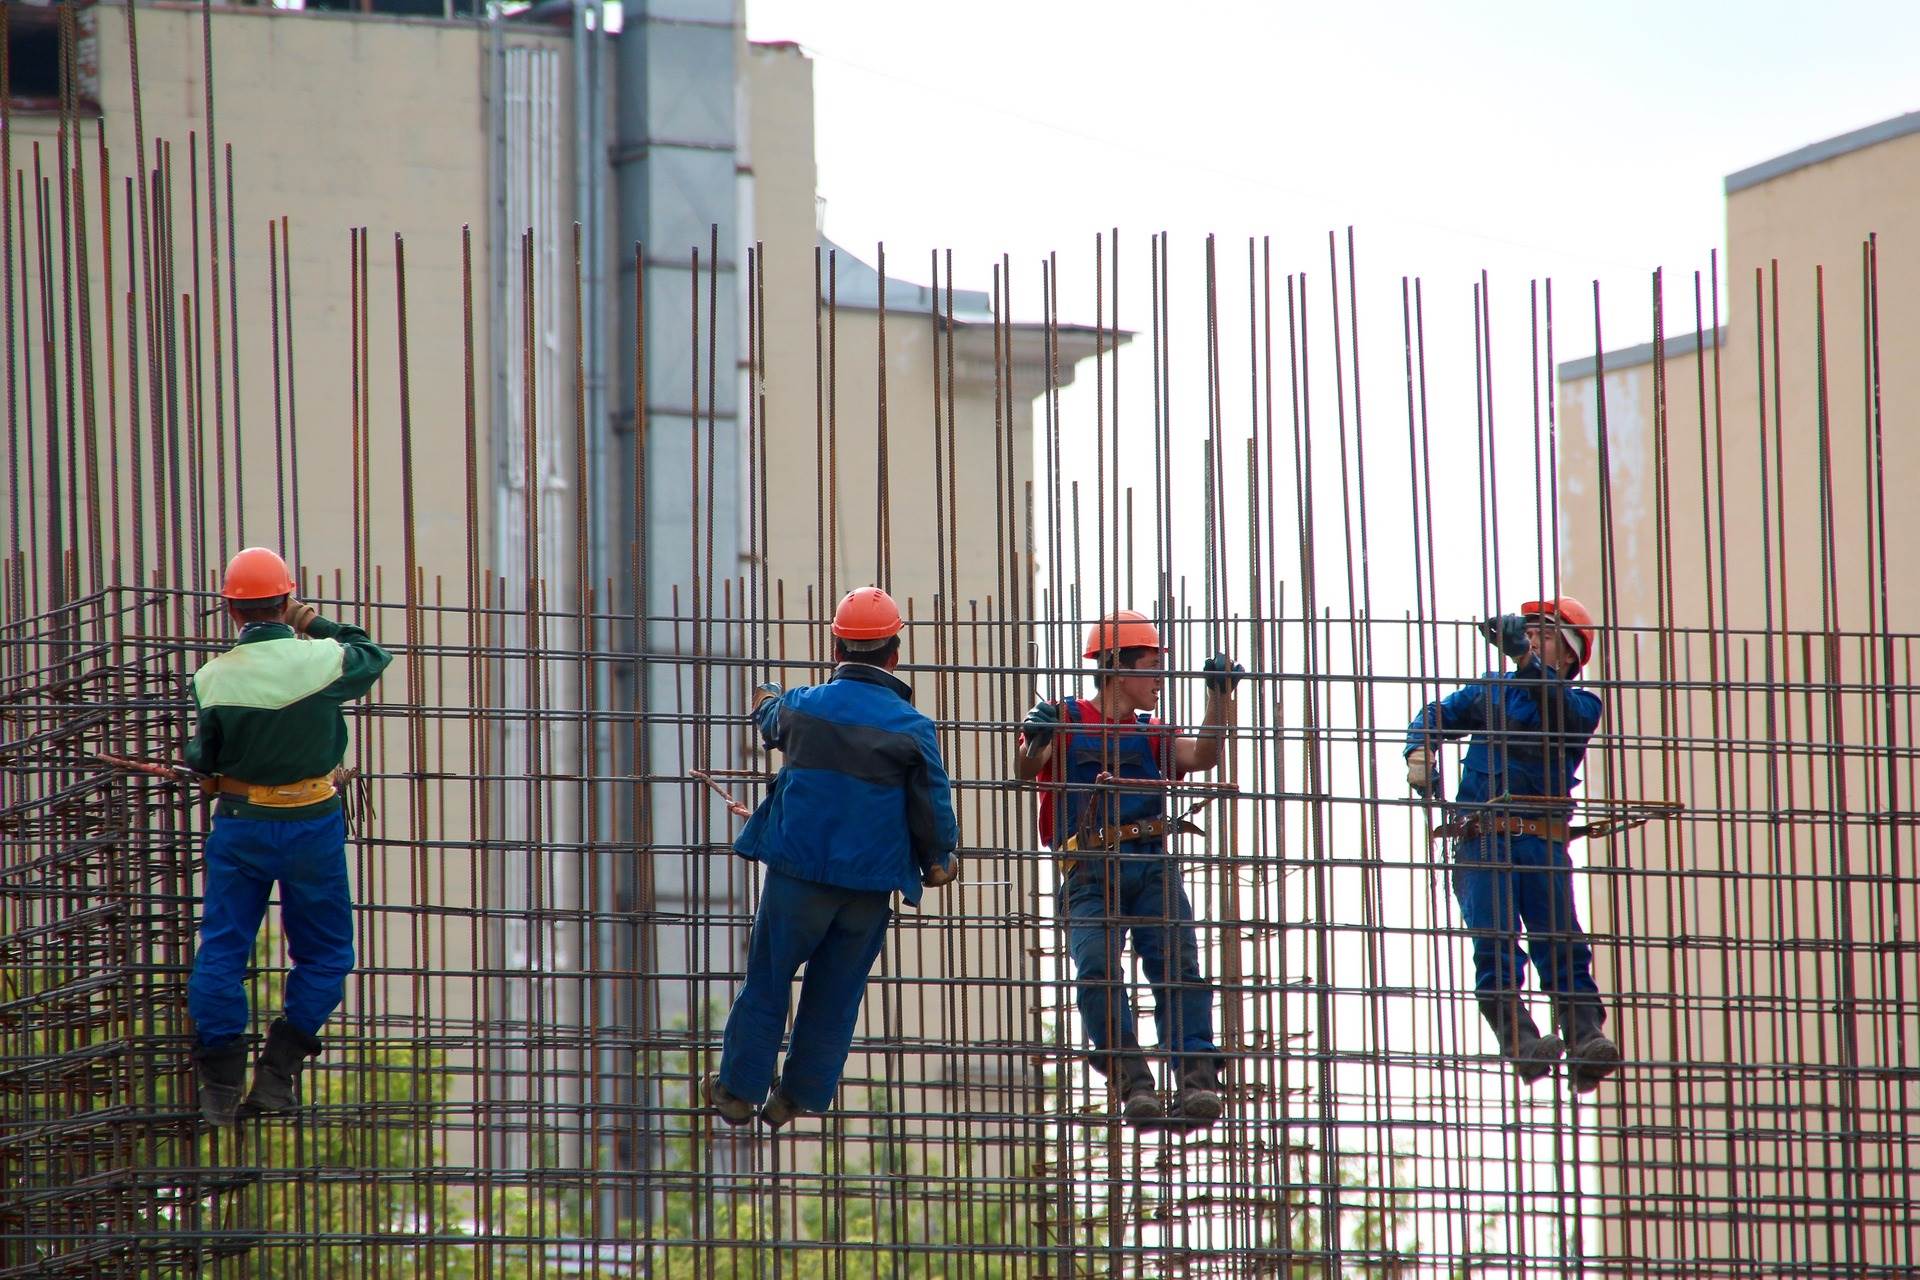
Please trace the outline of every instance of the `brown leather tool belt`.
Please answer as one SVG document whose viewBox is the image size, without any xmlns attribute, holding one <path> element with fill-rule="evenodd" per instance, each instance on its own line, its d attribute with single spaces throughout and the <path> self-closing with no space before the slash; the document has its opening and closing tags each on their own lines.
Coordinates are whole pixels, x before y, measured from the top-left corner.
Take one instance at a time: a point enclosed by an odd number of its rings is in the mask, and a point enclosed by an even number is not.
<svg viewBox="0 0 1920 1280">
<path fill-rule="evenodd" d="M 1503 815 L 1480 815 L 1453 820 L 1433 829 L 1436 837 L 1464 840 L 1494 835 L 1529 836 L 1561 843 L 1569 842 L 1573 834 L 1569 824 L 1564 821 Z"/>
<path fill-rule="evenodd" d="M 256 784 L 223 775 L 213 779 L 213 787 L 219 794 L 236 798 L 258 806 L 274 808 L 297 808 L 320 803 L 332 798 L 337 790 L 332 776 L 328 775 L 277 785 Z"/>
<path fill-rule="evenodd" d="M 1081 834 L 1077 842 L 1079 851 L 1112 850 L 1123 844 L 1141 840 L 1162 838 L 1178 828 L 1167 818 L 1161 817 L 1086 831 Z"/>
</svg>

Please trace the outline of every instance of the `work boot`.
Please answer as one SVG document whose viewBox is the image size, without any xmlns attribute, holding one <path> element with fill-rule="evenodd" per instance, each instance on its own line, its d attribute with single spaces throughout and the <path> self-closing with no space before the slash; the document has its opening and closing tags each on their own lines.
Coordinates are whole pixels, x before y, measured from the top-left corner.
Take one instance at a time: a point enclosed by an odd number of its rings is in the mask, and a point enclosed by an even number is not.
<svg viewBox="0 0 1920 1280">
<path fill-rule="evenodd" d="M 810 1113 L 790 1096 L 777 1084 L 765 1104 L 759 1111 L 759 1117 L 769 1128 L 777 1130 L 793 1119 Z"/>
<path fill-rule="evenodd" d="M 1516 1073 L 1525 1082 L 1531 1084 L 1549 1074 L 1565 1049 L 1562 1039 L 1554 1035 L 1541 1035 L 1535 1022 L 1517 995 L 1479 997 L 1480 1012 L 1498 1038 L 1502 1054 L 1511 1062 Z"/>
<path fill-rule="evenodd" d="M 1571 1081 L 1576 1092 L 1584 1094 L 1592 1091 L 1599 1083 L 1617 1070 L 1621 1061 L 1620 1049 L 1601 1031 L 1604 1020 L 1604 1009 L 1597 999 L 1557 1002 L 1556 1014 L 1559 1025 L 1568 1042 L 1567 1052 Z"/>
<path fill-rule="evenodd" d="M 243 1038 L 237 1037 L 219 1048 L 195 1047 L 192 1056 L 195 1064 L 198 1102 L 202 1118 L 212 1126 L 227 1126 L 236 1121 L 246 1069 L 246 1045 Z"/>
<path fill-rule="evenodd" d="M 1153 1075 L 1145 1059 L 1136 1056 L 1122 1059 L 1118 1066 L 1116 1083 L 1120 1112 L 1125 1119 L 1137 1122 L 1158 1120 L 1165 1116 L 1165 1110 L 1157 1091 Z"/>
<path fill-rule="evenodd" d="M 1174 1102 L 1174 1111 L 1183 1118 L 1202 1126 L 1210 1124 L 1220 1118 L 1224 1109 L 1224 1100 L 1216 1069 L 1210 1060 L 1189 1062 L 1180 1073 L 1180 1084 Z"/>
<path fill-rule="evenodd" d="M 750 1124 L 756 1110 L 755 1104 L 731 1092 L 721 1083 L 717 1071 L 704 1076 L 704 1096 L 706 1104 L 727 1124 L 734 1127 Z"/>
<path fill-rule="evenodd" d="M 324 1046 L 320 1040 L 300 1031 L 281 1017 L 271 1024 L 263 1049 L 256 1061 L 252 1086 L 245 1103 L 247 1114 L 268 1114 L 290 1111 L 298 1105 L 296 1089 L 306 1059 L 319 1054 Z"/>
</svg>

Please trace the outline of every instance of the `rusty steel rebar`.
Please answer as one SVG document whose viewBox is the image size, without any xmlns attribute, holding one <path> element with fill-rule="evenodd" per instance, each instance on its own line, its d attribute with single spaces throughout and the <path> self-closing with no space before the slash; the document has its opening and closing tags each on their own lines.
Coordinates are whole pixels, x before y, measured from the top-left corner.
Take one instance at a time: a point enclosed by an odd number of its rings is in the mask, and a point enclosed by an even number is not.
<svg viewBox="0 0 1920 1280">
<path fill-rule="evenodd" d="M 458 303 L 435 297 L 435 240 L 395 233 L 390 269 L 351 226 L 344 264 L 294 263 L 295 210 L 238 208 L 234 146 L 216 130 L 211 5 L 201 5 L 204 129 L 184 154 L 145 131 L 133 3 L 125 7 L 134 158 L 115 182 L 101 120 L 88 182 L 70 3 L 57 13 L 63 80 L 51 175 L 16 138 L 0 61 L 0 244 L 9 431 L 0 669 L 0 1275 L 803 1276 L 1904 1275 L 1916 1264 L 1912 1083 L 1916 638 L 1899 589 L 1898 408 L 1886 400 L 1877 236 L 1852 264 L 1765 264 L 1721 293 L 1719 257 L 1692 278 L 1694 353 L 1668 332 L 1686 285 L 1652 273 L 1646 413 L 1623 398 L 1600 333 L 1600 290 L 1558 317 L 1552 281 L 1515 291 L 1483 272 L 1461 294 L 1368 280 L 1355 233 L 1328 233 L 1322 283 L 1271 242 L 1094 236 L 1073 253 L 986 262 L 977 296 L 937 250 L 921 295 L 879 271 L 871 309 L 842 295 L 839 249 L 743 241 L 741 398 L 729 416 L 723 229 L 657 260 L 687 273 L 685 326 L 650 326 L 637 243 L 632 420 L 588 420 L 590 224 L 511 227 L 501 351 L 478 345 L 472 228 L 459 229 Z M 316 604 L 365 625 L 399 660 L 353 719 L 349 759 L 366 791 L 351 837 L 358 965 L 296 1117 L 211 1134 L 196 1125 L 185 1001 L 207 820 L 176 761 L 197 664 L 230 642 L 210 584 L 248 536 L 277 539 Z M 878 962 L 835 1110 L 772 1135 L 721 1127 L 699 1098 L 741 970 L 761 873 L 729 847 L 778 774 L 744 715 L 754 684 L 828 679 L 833 603 L 871 572 L 907 613 L 901 670 L 934 720 L 960 815 L 966 875 L 895 921 Z M 1015 728 L 1034 701 L 1085 691 L 1084 627 L 1122 606 L 1152 614 L 1169 640 L 1160 717 L 1198 723 L 1205 656 L 1223 651 L 1251 669 L 1217 775 L 1095 781 L 1096 804 L 1144 789 L 1207 819 L 1153 916 L 1116 919 L 1139 942 L 1191 911 L 1226 1061 L 1227 1115 L 1210 1128 L 1121 1124 L 1084 1056 L 1058 870 L 1037 837 L 1042 784 L 1014 781 Z M 1580 796 L 1565 806 L 1621 1072 L 1593 1094 L 1517 1082 L 1479 1027 L 1447 842 L 1474 807 L 1409 796 L 1396 774 L 1415 710 L 1501 665 L 1474 630 L 1479 617 L 1570 591 L 1598 604 L 1603 638 L 1586 678 L 1605 708 Z M 588 473 L 590 433 L 613 429 L 633 451 L 627 499 Z M 248 981 L 257 1008 L 277 998 L 290 958 L 271 924 Z M 242 380 L 242 302 L 265 307 L 266 376 Z M 318 370 L 328 304 L 343 296 L 347 369 Z M 685 360 L 684 406 L 648 403 L 660 354 Z M 1592 339 L 1591 385 L 1568 384 L 1555 355 Z M 348 494 L 301 497 L 305 466 L 346 475 Z M 594 529 L 624 529 L 629 545 L 594 577 Z M 514 404 L 482 396 L 485 367 L 515 364 Z M 1105 980 L 1156 1013 L 1137 962 Z M 426 352 L 457 340 L 459 373 L 437 386 Z M 345 420 L 322 428 L 327 381 L 344 386 Z M 652 522 L 684 509 L 684 549 Z M 1860 342 L 1859 404 L 1840 360 Z"/>
</svg>

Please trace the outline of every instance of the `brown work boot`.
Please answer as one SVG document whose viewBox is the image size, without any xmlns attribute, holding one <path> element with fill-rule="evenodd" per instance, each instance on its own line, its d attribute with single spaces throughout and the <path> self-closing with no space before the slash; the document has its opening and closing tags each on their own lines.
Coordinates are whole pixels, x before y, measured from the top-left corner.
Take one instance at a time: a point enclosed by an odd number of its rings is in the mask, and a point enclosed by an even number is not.
<svg viewBox="0 0 1920 1280">
<path fill-rule="evenodd" d="M 734 1094 L 721 1083 L 717 1072 L 710 1072 L 704 1078 L 704 1101 L 728 1125 L 738 1127 L 750 1123 L 755 1113 L 755 1104 L 746 1099 Z"/>
<path fill-rule="evenodd" d="M 1556 1019 L 1566 1039 L 1571 1081 L 1576 1092 L 1586 1094 L 1619 1068 L 1622 1058 L 1620 1050 L 1601 1030 L 1605 1016 L 1604 1009 L 1597 997 L 1556 1001 Z"/>
<path fill-rule="evenodd" d="M 1208 1125 L 1220 1118 L 1224 1110 L 1224 1099 L 1216 1069 L 1210 1060 L 1190 1061 L 1181 1072 L 1179 1088 L 1175 1098 L 1174 1111 L 1181 1117 L 1200 1126 Z"/>
<path fill-rule="evenodd" d="M 1119 1112 L 1128 1121 L 1141 1122 L 1163 1119 L 1166 1113 L 1157 1091 L 1151 1069 L 1144 1058 L 1135 1056 L 1121 1059 L 1113 1079 L 1119 1099 Z"/>
<path fill-rule="evenodd" d="M 1605 1009 L 1597 997 L 1575 997 L 1555 1001 L 1556 1022 L 1567 1043 L 1571 1082 L 1576 1092 L 1584 1094 L 1592 1091 L 1599 1083 L 1617 1070 L 1621 1062 L 1621 1050 L 1601 1031 L 1605 1018 Z"/>
<path fill-rule="evenodd" d="M 811 1113 L 787 1094 L 782 1086 L 776 1085 L 765 1104 L 759 1111 L 759 1118 L 772 1129 L 777 1130 L 792 1120 Z"/>
<path fill-rule="evenodd" d="M 1543 1035 L 1517 995 L 1480 996 L 1479 1003 L 1481 1013 L 1498 1038 L 1502 1054 L 1510 1061 L 1516 1074 L 1525 1082 L 1531 1084 L 1548 1075 L 1565 1050 L 1562 1040 L 1551 1034 Z"/>
</svg>

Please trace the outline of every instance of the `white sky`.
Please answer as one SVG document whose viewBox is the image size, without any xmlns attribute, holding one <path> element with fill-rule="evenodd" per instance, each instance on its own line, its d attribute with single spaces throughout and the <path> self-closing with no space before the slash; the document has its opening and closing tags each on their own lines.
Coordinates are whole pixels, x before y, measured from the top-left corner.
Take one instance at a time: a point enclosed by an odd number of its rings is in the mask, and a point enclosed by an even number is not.
<svg viewBox="0 0 1920 1280">
<path fill-rule="evenodd" d="M 1326 229 L 1356 225 L 1364 275 L 1423 274 L 1431 288 L 1460 283 L 1484 266 L 1498 279 L 1551 274 L 1565 287 L 1599 278 L 1608 301 L 1608 345 L 1648 339 L 1645 279 L 1655 265 L 1690 271 L 1723 241 L 1723 176 L 1802 145 L 1920 107 L 1913 51 L 1920 46 L 1920 6 L 1907 1 L 1551 4 L 1526 3 L 1166 4 L 983 0 L 960 6 L 861 0 L 747 0 L 750 37 L 799 41 L 816 59 L 818 176 L 829 236 L 858 252 L 885 238 L 893 262 L 918 263 L 936 246 L 979 271 L 1001 251 L 1019 262 L 1086 243 L 1094 232 L 1272 234 L 1285 265 L 1322 266 Z"/>
</svg>

